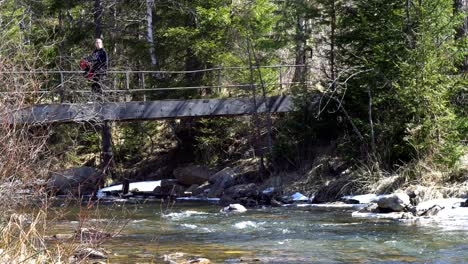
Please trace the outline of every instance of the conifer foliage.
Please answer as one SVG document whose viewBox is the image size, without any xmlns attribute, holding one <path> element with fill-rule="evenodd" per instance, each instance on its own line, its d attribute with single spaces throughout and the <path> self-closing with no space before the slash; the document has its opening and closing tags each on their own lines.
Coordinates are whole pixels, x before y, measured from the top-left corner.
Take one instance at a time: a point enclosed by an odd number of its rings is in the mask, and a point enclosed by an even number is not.
<svg viewBox="0 0 468 264">
<path fill-rule="evenodd" d="M 0 35 L 4 44 L 0 56 L 22 63 L 25 70 L 42 69 L 77 70 L 77 61 L 92 50 L 96 29 L 100 32 L 111 59 L 110 64 L 112 69 L 155 70 L 195 70 L 223 66 L 247 66 L 251 63 L 263 65 L 278 64 L 313 64 L 314 67 L 300 68 L 290 74 L 292 81 L 311 81 L 306 92 L 321 96 L 330 102 L 317 111 L 310 107 L 301 89 L 298 105 L 304 105 L 302 113 L 286 116 L 287 122 L 278 123 L 275 144 L 285 153 L 303 155 L 308 151 L 295 152 L 290 150 L 311 145 L 303 142 L 321 134 L 332 134 L 337 138 L 350 137 L 346 144 L 351 153 L 361 153 L 360 158 L 368 160 L 378 159 L 390 169 L 395 163 L 421 158 L 429 158 L 451 167 L 466 150 L 468 124 L 466 108 L 468 43 L 467 38 L 467 0 L 348 0 L 307 0 L 287 1 L 265 0 L 144 0 L 132 1 L 108 0 L 66 1 L 0 0 Z M 196 74 L 188 76 L 149 76 L 147 82 L 157 85 L 174 86 L 184 84 L 192 86 L 211 84 L 219 80 L 217 76 Z M 196 124 L 192 129 L 201 129 L 192 143 L 206 146 L 206 142 L 217 142 L 215 151 L 223 151 L 226 134 L 218 132 L 214 119 L 207 130 L 207 121 Z M 267 70 L 257 73 L 251 78 L 277 79 L 279 73 Z M 134 134 L 134 129 L 146 129 L 142 126 L 126 126 L 123 133 Z M 220 124 L 230 126 L 229 131 L 241 131 L 234 128 L 238 123 L 221 120 Z M 249 82 L 249 74 L 233 76 L 238 81 Z M 152 94 L 147 97 L 153 99 L 166 98 L 166 94 Z M 332 126 L 338 115 L 346 121 Z M 172 95 L 197 97 L 196 92 Z M 308 49 L 314 54 L 309 61 L 305 60 Z M 154 136 L 160 132 L 148 128 L 146 132 Z M 280 87 L 267 87 L 267 92 L 277 91 Z M 340 130 L 330 133 L 326 130 L 331 128 Z M 253 57 L 249 56 L 248 51 L 254 52 Z"/>
</svg>

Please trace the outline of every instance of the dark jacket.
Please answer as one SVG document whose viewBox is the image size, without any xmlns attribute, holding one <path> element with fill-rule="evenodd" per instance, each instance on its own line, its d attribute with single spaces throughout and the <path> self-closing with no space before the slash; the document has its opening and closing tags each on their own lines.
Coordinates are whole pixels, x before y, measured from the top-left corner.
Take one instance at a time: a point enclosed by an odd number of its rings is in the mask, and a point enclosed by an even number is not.
<svg viewBox="0 0 468 264">
<path fill-rule="evenodd" d="M 91 72 L 95 73 L 96 74 L 102 75 L 106 74 L 108 66 L 108 57 L 106 51 L 102 48 L 103 49 L 98 49 L 94 50 L 92 54 L 89 58 L 89 60 L 92 64 L 91 68 Z"/>
</svg>

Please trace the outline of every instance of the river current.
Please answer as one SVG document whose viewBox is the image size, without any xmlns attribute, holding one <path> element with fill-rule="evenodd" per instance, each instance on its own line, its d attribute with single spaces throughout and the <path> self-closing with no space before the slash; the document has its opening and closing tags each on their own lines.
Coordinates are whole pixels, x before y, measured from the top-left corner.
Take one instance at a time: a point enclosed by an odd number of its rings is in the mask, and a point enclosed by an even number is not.
<svg viewBox="0 0 468 264">
<path fill-rule="evenodd" d="M 351 218 L 352 209 L 293 207 L 249 209 L 246 213 L 232 214 L 220 213 L 221 206 L 211 203 L 189 202 L 162 203 L 154 202 L 139 204 L 120 204 L 95 206 L 85 213 L 76 206 L 72 207 L 66 216 L 54 222 L 53 233 L 71 233 L 80 224 L 97 226 L 111 232 L 119 232 L 118 236 L 104 242 L 102 246 L 110 251 L 108 263 L 162 263 L 161 257 L 166 254 L 181 252 L 191 256 L 201 256 L 209 259 L 214 263 L 458 263 L 468 263 L 468 229 L 466 224 L 405 222 L 379 219 L 373 220 Z"/>
</svg>

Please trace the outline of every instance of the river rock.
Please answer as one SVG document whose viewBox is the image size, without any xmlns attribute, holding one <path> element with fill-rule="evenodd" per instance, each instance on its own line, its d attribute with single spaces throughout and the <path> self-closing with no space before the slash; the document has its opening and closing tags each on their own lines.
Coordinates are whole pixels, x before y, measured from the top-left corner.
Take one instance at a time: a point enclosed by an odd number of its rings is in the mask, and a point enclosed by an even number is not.
<svg viewBox="0 0 468 264">
<path fill-rule="evenodd" d="M 209 259 L 205 258 L 197 258 L 189 260 L 188 259 L 187 264 L 212 264 L 212 263 Z"/>
<path fill-rule="evenodd" d="M 245 198 L 243 197 L 250 198 L 254 198 L 254 199 L 258 198 L 259 194 L 259 192 L 258 188 L 255 183 L 252 183 L 248 184 L 242 184 L 233 186 L 227 189 L 224 193 L 234 199 Z"/>
<path fill-rule="evenodd" d="M 76 235 L 70 234 L 56 234 L 49 237 L 45 237 L 49 240 L 70 240 L 76 237 L 74 236 Z"/>
<path fill-rule="evenodd" d="M 422 202 L 416 207 L 416 211 L 419 215 L 420 214 L 436 206 L 440 207 L 443 209 L 451 209 L 459 207 L 464 200 L 465 199 L 457 198 L 444 198 L 442 199 L 434 199 Z"/>
<path fill-rule="evenodd" d="M 246 197 L 243 197 L 239 199 L 239 202 L 243 205 L 250 208 L 258 206 L 258 201 L 254 199 Z"/>
<path fill-rule="evenodd" d="M 275 199 L 276 198 L 271 198 L 270 203 L 271 206 L 274 207 L 282 207 L 283 205 L 283 203 L 282 202 Z"/>
<path fill-rule="evenodd" d="M 278 204 L 283 204 L 276 198 L 279 196 L 279 192 L 277 188 L 271 187 L 269 187 L 264 189 L 259 193 L 259 197 L 258 202 L 263 205 L 270 205 L 275 207 L 280 205 Z"/>
<path fill-rule="evenodd" d="M 169 179 L 165 179 L 167 180 L 161 180 L 161 184 L 153 190 L 153 194 L 159 196 L 164 196 L 168 197 L 171 196 L 175 196 L 179 197 L 184 195 L 186 188 L 183 186 L 179 184 L 177 180 Z"/>
<path fill-rule="evenodd" d="M 194 184 L 202 184 L 207 181 L 211 178 L 215 172 L 215 171 L 207 167 L 198 165 L 189 165 L 187 166 L 178 168 L 173 171 L 173 173 L 175 177 L 179 182 L 181 184 L 185 185 L 190 186 Z"/>
<path fill-rule="evenodd" d="M 99 230 L 92 228 L 81 228 L 75 231 L 75 233 L 74 238 L 79 240 L 83 242 L 84 241 L 99 242 L 105 239 L 111 238 L 113 234 Z"/>
<path fill-rule="evenodd" d="M 74 256 L 77 258 L 82 260 L 83 259 L 89 258 L 90 259 L 107 259 L 107 255 L 105 251 L 101 249 L 96 249 L 88 247 L 83 247 L 85 248 L 80 248 L 76 250 Z"/>
<path fill-rule="evenodd" d="M 466 201 L 461 203 L 460 207 L 468 207 L 468 198 Z"/>
<path fill-rule="evenodd" d="M 294 201 L 291 196 L 286 195 L 284 196 L 278 197 L 278 199 L 281 203 L 286 204 L 293 204 L 294 202 Z"/>
<path fill-rule="evenodd" d="M 370 203 L 368 204 L 357 212 L 361 213 L 380 213 L 379 206 L 375 203 Z"/>
<path fill-rule="evenodd" d="M 58 194 L 65 194 L 63 195 L 71 194 L 75 195 L 78 194 L 82 195 L 89 194 L 93 193 L 96 189 L 97 184 L 101 178 L 101 172 L 95 168 L 89 167 L 79 167 L 75 168 L 71 168 L 60 172 L 53 172 L 47 184 L 49 190 Z"/>
<path fill-rule="evenodd" d="M 206 182 L 202 184 L 193 190 L 192 191 L 192 196 L 196 196 L 207 195 L 211 187 L 211 185 L 207 180 Z"/>
<path fill-rule="evenodd" d="M 233 186 L 224 191 L 223 195 L 220 201 L 221 205 L 226 205 L 232 203 L 239 203 L 243 205 L 248 207 L 252 207 L 258 205 L 259 196 L 259 192 L 258 188 L 255 184 L 251 183 L 252 184 L 242 184 Z"/>
<path fill-rule="evenodd" d="M 167 254 L 163 255 L 163 261 L 169 264 L 178 264 L 181 260 L 181 259 L 185 257 L 186 255 L 185 253 L 177 252 L 175 253 Z"/>
<path fill-rule="evenodd" d="M 237 213 L 246 212 L 247 210 L 243 205 L 239 204 L 230 204 L 230 205 L 225 207 L 220 211 L 224 213 L 228 213 L 232 212 Z"/>
<path fill-rule="evenodd" d="M 175 252 L 177 253 L 167 254 L 163 256 L 163 261 L 168 264 L 212 264 L 212 263 L 209 259 L 201 257 L 187 257 L 187 254 L 179 252 Z"/>
<path fill-rule="evenodd" d="M 413 185 L 415 186 L 411 186 L 406 189 L 406 193 L 409 195 L 410 199 L 412 205 L 416 206 L 423 202 L 424 201 L 438 199 L 444 199 L 444 194 L 441 188 L 439 188 L 431 186 L 430 187 L 418 185 Z"/>
<path fill-rule="evenodd" d="M 219 204 L 223 206 L 229 206 L 227 205 L 238 203 L 239 201 L 234 199 L 231 197 L 227 195 L 223 195 L 220 199 Z"/>
<path fill-rule="evenodd" d="M 211 185 L 210 192 L 208 193 L 208 197 L 217 197 L 221 196 L 225 189 L 230 187 L 234 185 L 236 181 L 237 174 L 232 168 L 228 167 L 227 167 L 213 175 L 210 179 L 210 182 L 215 184 Z"/>
<path fill-rule="evenodd" d="M 406 210 L 411 205 L 409 196 L 405 193 L 396 193 L 394 194 L 386 195 L 382 197 L 381 196 L 377 202 L 379 209 L 380 210 L 384 212 L 401 212 Z"/>
</svg>

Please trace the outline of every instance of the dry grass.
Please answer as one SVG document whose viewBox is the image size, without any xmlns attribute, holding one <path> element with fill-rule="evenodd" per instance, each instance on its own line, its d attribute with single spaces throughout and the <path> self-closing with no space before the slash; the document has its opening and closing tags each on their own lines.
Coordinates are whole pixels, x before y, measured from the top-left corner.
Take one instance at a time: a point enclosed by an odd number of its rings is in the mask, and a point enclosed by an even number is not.
<svg viewBox="0 0 468 264">
<path fill-rule="evenodd" d="M 363 171 L 363 177 L 369 179 L 366 191 L 372 193 L 385 194 L 400 191 L 418 190 L 420 196 L 422 201 L 439 198 L 464 197 L 468 197 L 468 182 L 462 178 L 466 171 L 461 165 L 459 168 L 442 168 L 427 161 L 419 160 L 400 167 L 397 171 L 392 174 L 380 171 L 377 175 L 371 175 L 371 170 Z"/>
<path fill-rule="evenodd" d="M 278 174 L 283 184 L 283 190 L 287 193 L 291 193 L 297 191 L 309 196 L 314 194 L 320 197 L 319 201 L 331 201 L 338 199 L 342 196 L 352 194 L 363 194 L 367 193 L 386 194 L 401 191 L 418 190 L 420 198 L 424 200 L 439 198 L 462 197 L 468 197 L 468 172 L 466 163 L 458 165 L 458 169 L 450 168 L 442 168 L 437 164 L 433 164 L 427 160 L 417 160 L 399 167 L 397 170 L 390 172 L 383 170 L 380 166 L 378 161 L 365 164 L 346 164 L 347 168 L 338 173 L 332 168 L 337 162 L 339 154 L 334 151 L 328 151 L 319 155 L 311 162 L 306 166 L 295 172 L 283 173 Z"/>
<path fill-rule="evenodd" d="M 0 212 L 0 263 L 80 263 L 86 261 L 88 256 L 86 250 L 83 255 L 83 247 L 94 247 L 99 245 L 109 236 L 101 236 L 89 237 L 90 232 L 83 236 L 85 226 L 88 230 L 100 230 L 113 229 L 122 225 L 108 218 L 101 221 L 87 221 L 95 216 L 95 206 L 89 204 L 83 207 L 79 216 L 80 224 L 76 233 L 81 236 L 74 236 L 70 239 L 53 241 L 48 238 L 55 221 L 50 217 L 50 208 L 51 201 L 45 189 L 45 184 L 50 172 L 50 168 L 57 165 L 56 159 L 50 155 L 47 146 L 49 128 L 43 124 L 32 124 L 17 123 L 12 117 L 17 110 L 34 103 L 38 98 L 22 92 L 37 90 L 41 81 L 33 75 L 0 74 L 0 140 Z M 35 58 L 26 60 L 16 57 L 16 53 L 20 54 L 24 51 L 19 47 L 10 48 L 4 43 L 0 43 L 0 72 L 20 71 L 35 67 L 31 63 Z M 59 209 L 57 215 L 64 214 L 66 209 Z M 98 231 L 93 234 L 101 234 Z"/>
<path fill-rule="evenodd" d="M 70 251 L 62 247 L 47 247 L 45 240 L 45 232 L 47 225 L 46 217 L 47 215 L 45 211 L 41 210 L 37 212 L 28 214 L 12 214 L 7 222 L 1 223 L 0 228 L 0 263 L 58 263 L 67 262 Z"/>
</svg>

